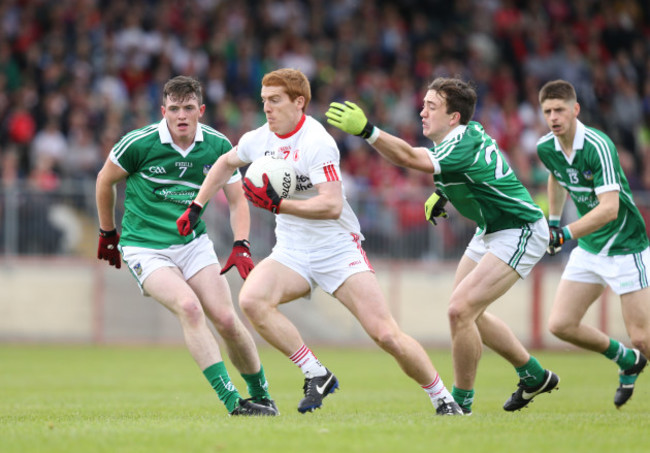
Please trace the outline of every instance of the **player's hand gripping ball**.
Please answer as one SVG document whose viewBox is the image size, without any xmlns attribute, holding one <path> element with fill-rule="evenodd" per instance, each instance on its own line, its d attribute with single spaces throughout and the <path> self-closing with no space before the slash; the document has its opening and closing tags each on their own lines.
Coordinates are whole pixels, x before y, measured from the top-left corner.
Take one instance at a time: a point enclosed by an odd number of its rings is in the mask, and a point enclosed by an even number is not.
<svg viewBox="0 0 650 453">
<path fill-rule="evenodd" d="M 297 179 L 295 172 L 291 164 L 284 159 L 274 158 L 270 156 L 264 156 L 251 163 L 246 172 L 245 176 L 256 188 L 264 188 L 263 174 L 267 175 L 270 184 L 280 198 L 283 199 L 290 197 L 295 192 Z"/>
</svg>

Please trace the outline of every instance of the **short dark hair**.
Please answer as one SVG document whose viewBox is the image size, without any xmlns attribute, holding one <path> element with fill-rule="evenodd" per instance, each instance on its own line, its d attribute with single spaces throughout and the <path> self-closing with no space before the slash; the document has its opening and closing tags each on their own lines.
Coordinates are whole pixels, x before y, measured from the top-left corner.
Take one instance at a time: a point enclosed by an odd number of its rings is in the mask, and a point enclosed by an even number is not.
<svg viewBox="0 0 650 453">
<path fill-rule="evenodd" d="M 162 100 L 164 106 L 166 103 L 167 97 L 175 101 L 182 102 L 194 97 L 197 99 L 199 106 L 203 104 L 202 97 L 202 87 L 200 81 L 188 76 L 176 76 L 168 81 L 164 86 L 163 91 L 163 96 Z"/>
<path fill-rule="evenodd" d="M 302 111 L 306 111 L 311 99 L 311 92 L 310 83 L 305 74 L 298 70 L 287 68 L 283 68 L 267 73 L 262 80 L 262 86 L 279 86 L 284 88 L 291 101 L 294 101 L 297 97 L 301 96 L 306 100 Z"/>
<path fill-rule="evenodd" d="M 460 124 L 467 125 L 474 114 L 477 101 L 477 95 L 475 90 L 469 83 L 465 82 L 458 78 L 454 78 L 438 77 L 429 84 L 428 90 L 434 90 L 445 100 L 447 107 L 446 113 L 458 112 L 460 115 Z"/>
<path fill-rule="evenodd" d="M 549 81 L 540 89 L 539 96 L 539 103 L 541 104 L 548 99 L 558 99 L 570 102 L 577 102 L 577 94 L 572 84 L 564 80 L 559 79 L 557 80 Z"/>
</svg>

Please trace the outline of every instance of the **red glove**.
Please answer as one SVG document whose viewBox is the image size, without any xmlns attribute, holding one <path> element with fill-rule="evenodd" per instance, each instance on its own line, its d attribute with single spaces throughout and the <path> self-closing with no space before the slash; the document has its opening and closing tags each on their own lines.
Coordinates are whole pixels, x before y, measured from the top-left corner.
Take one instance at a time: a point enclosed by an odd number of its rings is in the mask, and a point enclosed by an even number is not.
<svg viewBox="0 0 650 453">
<path fill-rule="evenodd" d="M 262 174 L 263 183 L 263 187 L 259 188 L 254 185 L 248 178 L 244 178 L 243 187 L 246 198 L 256 206 L 270 211 L 275 214 L 279 214 L 279 208 L 282 200 L 270 183 L 267 174 Z"/>
<path fill-rule="evenodd" d="M 185 236 L 189 235 L 193 230 L 198 222 L 200 218 L 202 207 L 199 203 L 192 202 L 187 210 L 178 218 L 176 222 L 178 231 L 180 235 Z"/>
<path fill-rule="evenodd" d="M 100 229 L 99 232 L 98 259 L 108 261 L 110 265 L 114 266 L 119 270 L 121 267 L 121 256 L 117 247 L 119 242 L 120 236 L 116 229 L 108 231 Z"/>
<path fill-rule="evenodd" d="M 239 240 L 234 242 L 233 248 L 225 266 L 222 269 L 220 273 L 222 275 L 232 268 L 235 265 L 241 277 L 245 280 L 254 266 L 250 252 L 250 243 L 246 240 Z"/>
</svg>

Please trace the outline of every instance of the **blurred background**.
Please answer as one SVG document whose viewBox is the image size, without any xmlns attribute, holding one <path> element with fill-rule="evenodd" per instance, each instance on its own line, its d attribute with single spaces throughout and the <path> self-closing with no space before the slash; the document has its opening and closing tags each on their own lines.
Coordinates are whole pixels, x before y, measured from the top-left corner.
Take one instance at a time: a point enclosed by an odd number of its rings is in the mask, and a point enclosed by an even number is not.
<svg viewBox="0 0 650 453">
<path fill-rule="evenodd" d="M 511 166 L 542 207 L 546 207 L 546 173 L 536 158 L 535 143 L 547 130 L 537 102 L 537 91 L 546 81 L 562 77 L 576 86 L 583 122 L 606 132 L 617 145 L 620 159 L 646 223 L 650 218 L 650 2 L 642 0 L 525 0 L 404 0 L 398 1 L 318 0 L 148 0 L 1 0 L 0 5 L 0 277 L 0 339 L 106 341 L 169 338 L 154 326 L 149 334 L 138 337 L 152 313 L 134 314 L 124 307 L 150 307 L 124 269 L 119 273 L 95 259 L 97 234 L 94 188 L 95 177 L 111 148 L 125 132 L 160 120 L 161 88 L 170 77 L 185 73 L 203 82 L 206 113 L 201 121 L 223 132 L 235 145 L 242 134 L 264 123 L 259 94 L 263 74 L 281 67 L 299 68 L 309 77 L 314 95 L 307 113 L 322 121 L 330 101 L 349 99 L 360 104 L 374 123 L 414 144 L 431 146 L 421 135 L 420 110 L 427 83 L 437 76 L 458 76 L 475 84 L 479 100 L 475 117 L 496 140 Z M 410 312 L 404 304 L 430 298 L 430 285 L 415 293 L 403 289 L 417 287 L 410 278 L 444 272 L 448 281 L 474 227 L 452 211 L 451 218 L 432 228 L 423 219 L 423 203 L 432 190 L 431 176 L 396 168 L 380 158 L 364 141 L 327 126 L 339 144 L 347 197 L 360 218 L 367 253 L 387 274 L 378 269 L 396 311 Z M 529 311 L 525 334 L 538 344 L 545 305 L 539 286 L 552 292 L 555 280 L 542 279 L 528 284 L 522 296 Z M 226 257 L 232 241 L 224 198 L 217 196 L 205 217 L 219 255 Z M 269 252 L 273 239 L 273 217 L 253 208 L 252 252 L 259 258 Z M 438 293 L 440 312 L 432 313 L 439 335 L 421 337 L 434 343 L 446 340 L 445 289 Z M 57 330 L 51 326 L 54 317 L 81 310 Z M 542 263 L 558 271 L 566 253 Z M 608 324 L 607 309 L 600 309 L 599 322 Z M 81 334 L 69 327 L 85 325 Z M 61 303 L 42 305 L 60 296 Z M 574 211 L 567 205 L 567 222 Z M 33 320 L 41 315 L 42 327 Z"/>
</svg>

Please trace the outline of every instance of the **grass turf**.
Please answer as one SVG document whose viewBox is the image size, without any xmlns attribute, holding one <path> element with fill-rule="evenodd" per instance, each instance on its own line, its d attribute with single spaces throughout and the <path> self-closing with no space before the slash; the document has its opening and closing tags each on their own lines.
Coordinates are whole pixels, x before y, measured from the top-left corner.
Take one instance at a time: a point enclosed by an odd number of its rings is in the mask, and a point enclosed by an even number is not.
<svg viewBox="0 0 650 453">
<path fill-rule="evenodd" d="M 326 398 L 322 409 L 302 416 L 295 410 L 302 393 L 302 376 L 296 367 L 274 350 L 265 348 L 260 351 L 274 399 L 283 415 L 273 418 L 230 418 L 183 347 L 113 347 L 0 345 L 0 448 L 1 452 L 158 452 L 409 452 L 432 451 L 505 452 L 512 451 L 577 452 L 646 451 L 650 424 L 650 376 L 641 375 L 634 397 L 620 411 L 614 408 L 613 397 L 617 384 L 617 367 L 600 355 L 575 352 L 534 352 L 541 363 L 561 376 L 560 390 L 539 396 L 524 410 L 510 414 L 502 410 L 501 405 L 516 388 L 517 379 L 513 369 L 498 356 L 486 351 L 480 364 L 472 417 L 437 417 L 424 392 L 401 372 L 390 356 L 376 349 L 338 349 L 314 347 L 316 354 L 339 377 L 341 389 Z M 450 351 L 433 349 L 429 353 L 449 389 L 452 383 Z M 243 394 L 246 384 L 227 361 L 232 379 Z"/>
</svg>

